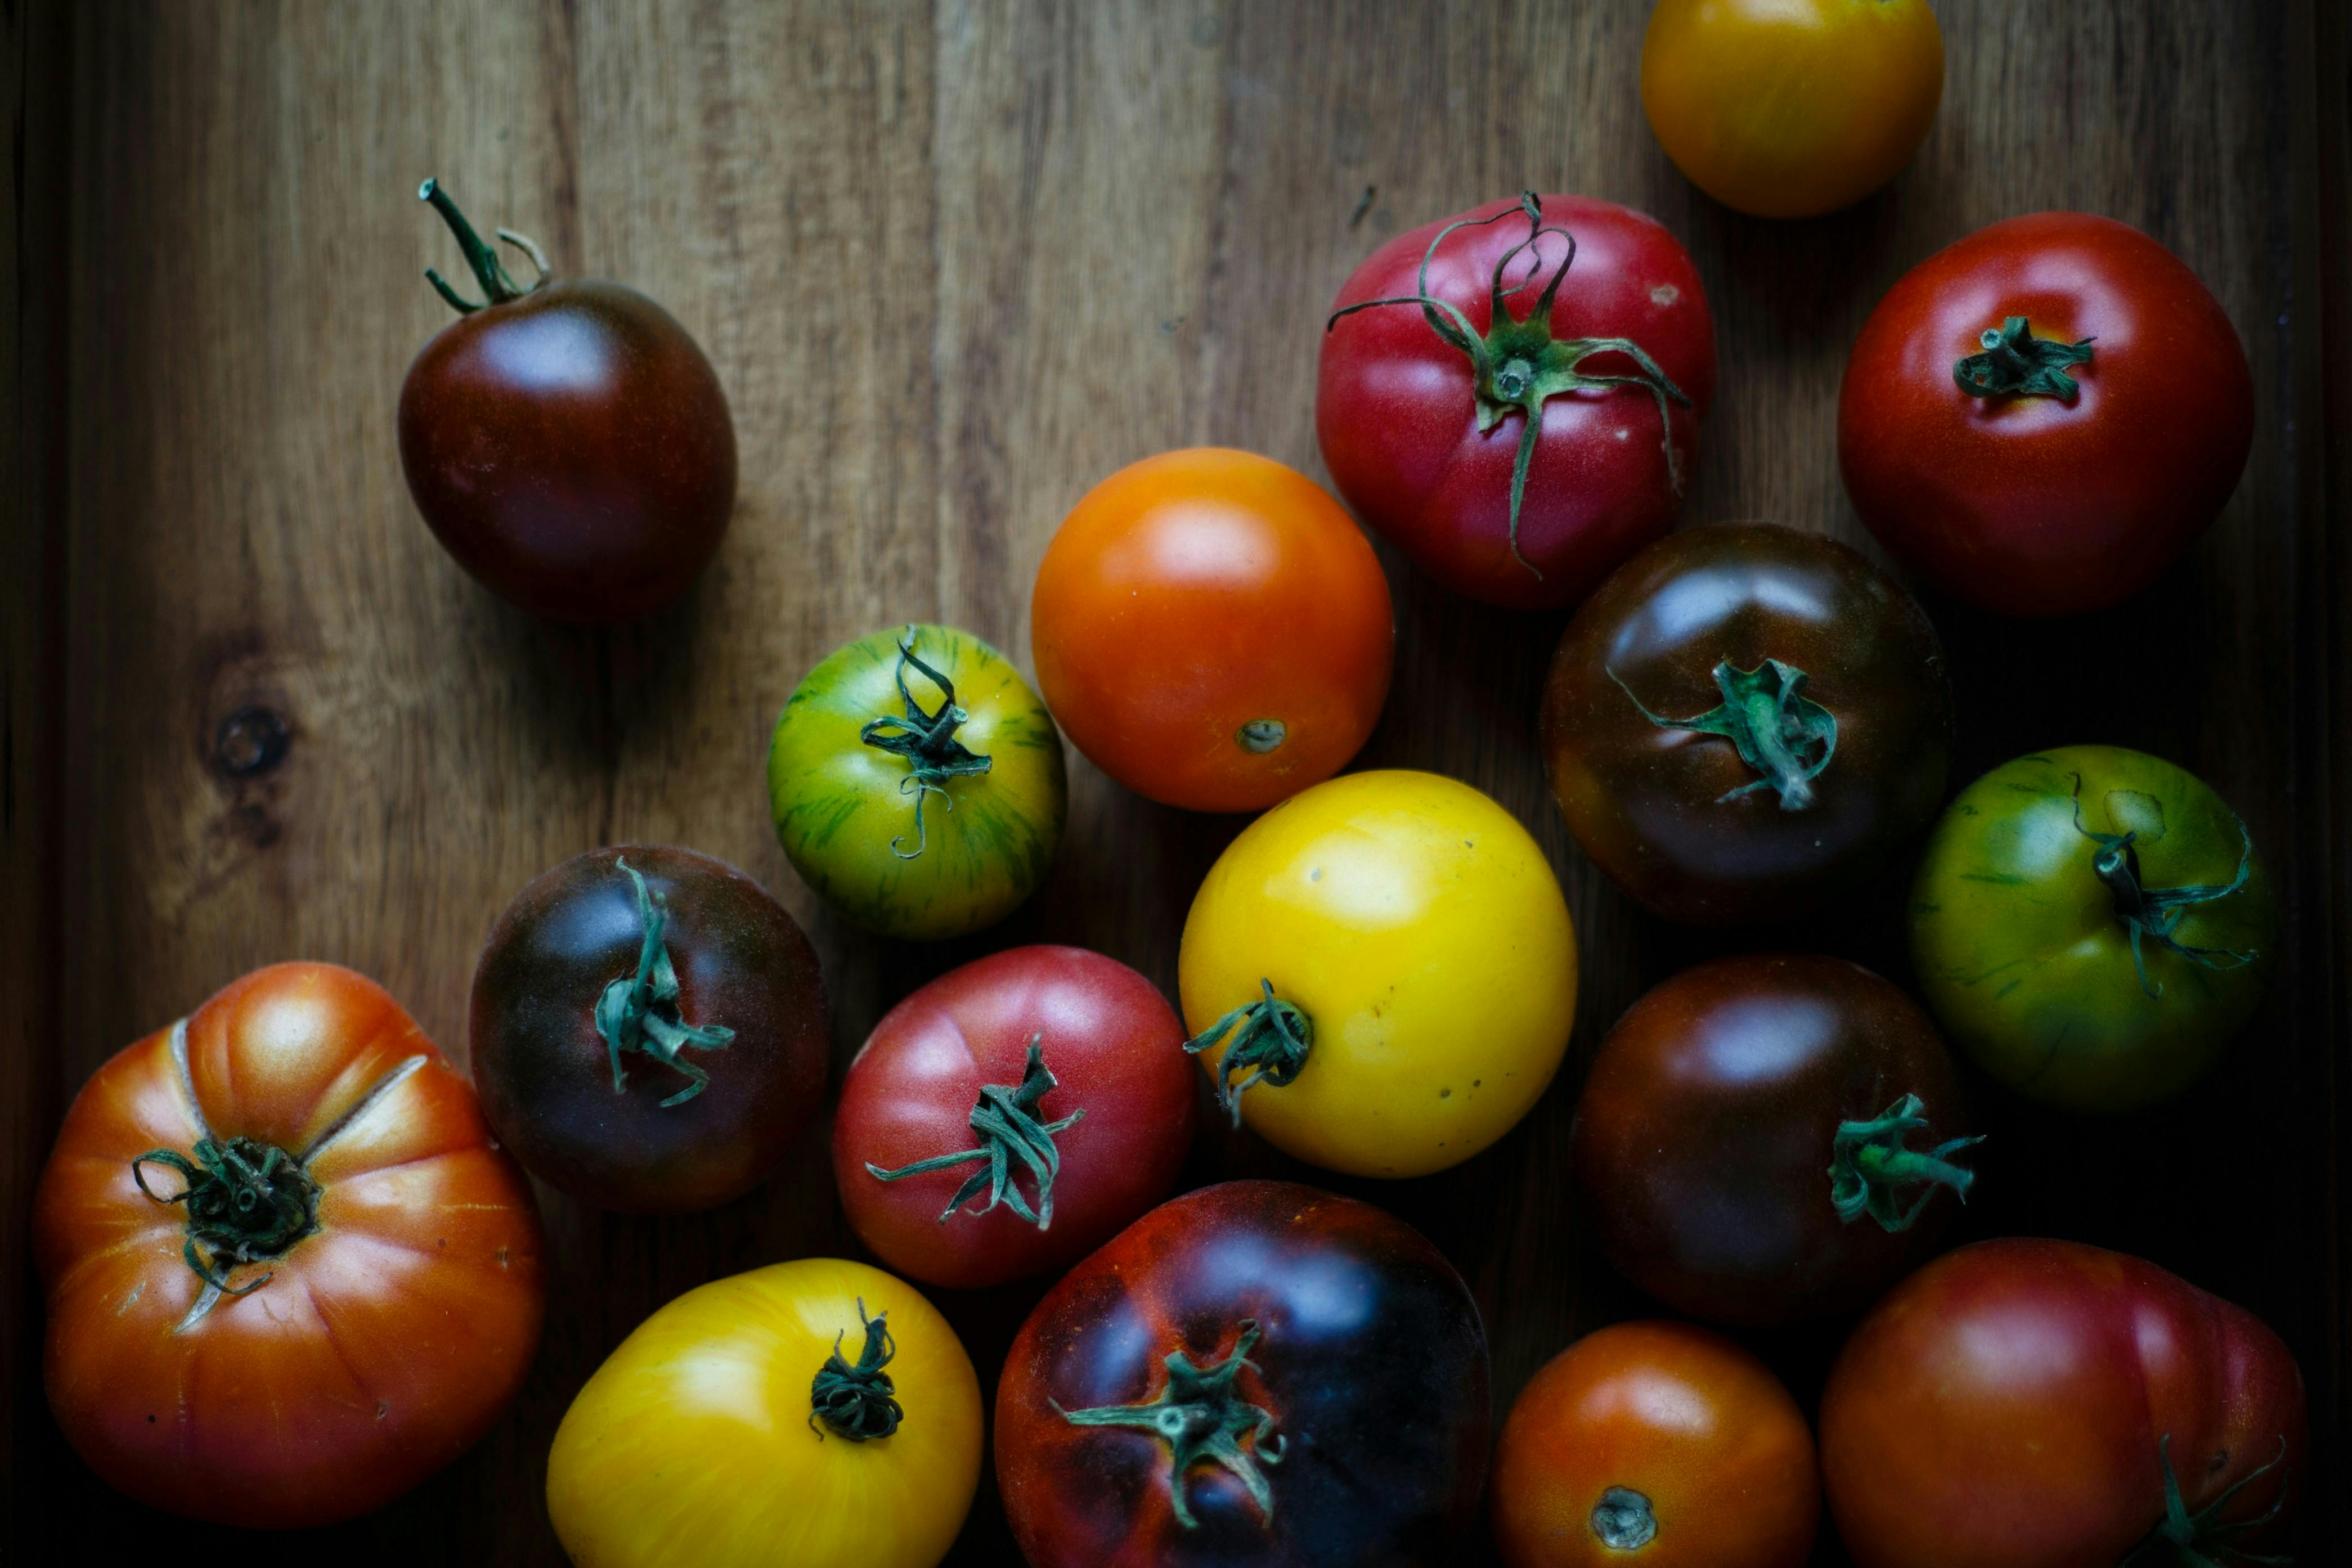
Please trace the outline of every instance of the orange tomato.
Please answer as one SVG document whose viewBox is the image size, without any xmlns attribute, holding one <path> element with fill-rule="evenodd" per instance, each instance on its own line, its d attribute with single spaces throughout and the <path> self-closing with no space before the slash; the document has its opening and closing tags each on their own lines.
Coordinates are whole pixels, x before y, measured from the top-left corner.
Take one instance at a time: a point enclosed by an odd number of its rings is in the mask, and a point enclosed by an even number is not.
<svg viewBox="0 0 2352 1568">
<path fill-rule="evenodd" d="M 133 1498 L 202 1520 L 262 1529 L 328 1524 L 372 1510 L 405 1491 L 480 1437 L 520 1384 L 538 1342 L 543 1302 L 539 1222 L 528 1181 L 493 1140 L 467 1082 L 390 996 L 366 977 L 327 964 L 278 964 L 238 979 L 183 1021 L 127 1048 L 98 1070 L 70 1107 L 35 1199 L 32 1240 L 47 1296 L 47 1385 L 63 1433 L 100 1476 Z"/>
<path fill-rule="evenodd" d="M 1656 1321 L 1613 1324 L 1578 1341 L 1538 1372 L 1511 1409 L 1497 1447 L 1491 1487 L 1495 1536 L 1504 1562 L 1517 1568 L 1800 1568 L 1811 1552 L 1819 1520 L 1821 1491 L 1813 1442 L 1802 1415 L 1789 1393 L 1759 1360 L 1720 1335 L 1688 1324 Z"/>
<path fill-rule="evenodd" d="M 1185 810 L 1258 811 L 1339 772 L 1370 736 L 1388 691 L 1395 635 L 1386 577 L 1364 536 L 1334 498 L 1304 475 L 1262 455 L 1205 447 L 1164 454 L 1122 469 L 1087 493 L 1061 526 L 1040 567 L 1033 601 L 1033 650 L 1042 695 L 1066 734 L 1095 765 L 1140 795 Z"/>
<path fill-rule="evenodd" d="M 1895 177 L 1924 141 L 1939 104 L 1944 72 L 1941 34 L 1925 0 L 1660 0 L 1648 25 L 1640 70 L 1644 108 L 1659 142 L 1684 173 L 1710 195 L 1738 211 L 1762 217 L 1804 217 L 1830 212 L 1857 202 Z"/>
</svg>

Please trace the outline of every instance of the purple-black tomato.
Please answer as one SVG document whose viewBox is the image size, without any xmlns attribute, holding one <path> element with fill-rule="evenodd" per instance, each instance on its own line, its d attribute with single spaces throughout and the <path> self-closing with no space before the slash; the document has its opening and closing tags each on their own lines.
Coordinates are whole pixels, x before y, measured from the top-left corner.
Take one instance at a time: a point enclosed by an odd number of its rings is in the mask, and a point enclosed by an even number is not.
<svg viewBox="0 0 2352 1568">
<path fill-rule="evenodd" d="M 534 246 L 499 230 L 539 265 L 540 277 L 527 287 L 516 283 L 434 181 L 420 192 L 447 220 L 488 298 L 468 302 L 428 269 L 428 277 L 462 316 L 426 344 L 408 371 L 399 401 L 398 433 L 403 466 L 416 506 L 446 549 L 478 580 L 520 608 L 553 620 L 609 623 L 652 613 L 677 600 L 715 556 L 734 507 L 738 465 L 731 417 L 718 378 L 694 338 L 656 302 L 617 282 L 549 277 Z"/>
<path fill-rule="evenodd" d="M 1690 528 L 1658 542 L 1620 569 L 1580 611 L 1559 643 L 1545 691 L 1540 728 L 1553 791 L 1579 846 L 1638 902 L 1665 919 L 1726 925 L 1801 914 L 1862 883 L 1931 821 L 1942 799 L 1953 740 L 1952 706 L 1944 660 L 1932 625 L 1911 597 L 1853 549 L 1818 535 L 1761 523 Z"/>
<path fill-rule="evenodd" d="M 472 986 L 471 1062 L 487 1117 L 503 1143 L 535 1175 L 583 1201 L 621 1211 L 674 1213 L 708 1207 L 746 1193 L 773 1169 L 822 1102 L 828 1051 L 825 1002 L 815 954 L 795 920 L 750 877 L 719 861 L 680 847 L 634 845 L 592 852 L 558 865 L 526 886 L 501 915 L 486 943 Z"/>
<path fill-rule="evenodd" d="M 1949 1059 L 1925 1011 L 1891 983 L 1842 958 L 1772 954 L 1722 958 L 1683 972 L 1645 994 L 1622 1019 L 1595 1058 L 1571 1133 L 1571 1158 L 1604 1251 L 1623 1273 L 1677 1311 L 1722 1322 L 1765 1324 L 1859 1307 L 1931 1251 L 1954 1204 L 1971 1184 L 1959 1088 Z"/>
<path fill-rule="evenodd" d="M 1488 1358 L 1479 1314 L 1459 1274 L 1424 1238 L 1375 1207 L 1295 1184 L 1239 1180 L 1190 1193 L 1153 1209 L 1066 1276 L 1040 1303 L 1018 1334 L 1001 1376 L 995 1416 L 996 1467 L 1008 1520 L 1032 1568 L 1170 1565 L 1337 1564 L 1373 1568 L 1447 1561 L 1477 1514 L 1488 1442 Z"/>
</svg>

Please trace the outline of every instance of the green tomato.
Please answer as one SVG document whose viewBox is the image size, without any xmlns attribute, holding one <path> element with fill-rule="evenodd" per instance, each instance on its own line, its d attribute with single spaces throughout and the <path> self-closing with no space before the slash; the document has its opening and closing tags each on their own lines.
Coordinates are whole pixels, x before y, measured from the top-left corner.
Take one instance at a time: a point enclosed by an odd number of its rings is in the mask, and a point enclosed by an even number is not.
<svg viewBox="0 0 2352 1568">
<path fill-rule="evenodd" d="M 768 768 L 772 811 L 782 845 L 803 880 L 852 921 L 888 936 L 934 940 L 963 935 L 996 922 L 1030 896 L 1045 877 L 1059 842 L 1067 805 L 1065 765 L 1058 731 L 1042 703 L 1002 653 L 967 632 L 939 625 L 915 625 L 869 634 L 833 653 L 804 677 L 782 713 L 773 734 Z"/>
<path fill-rule="evenodd" d="M 2255 1010 L 2267 982 L 2278 923 L 2271 882 L 2241 821 L 2204 782 L 2169 762 L 2126 748 L 2084 745 L 2026 756 L 1993 770 L 1962 791 L 1936 826 L 1913 889 L 1911 939 L 1920 986 L 1947 1030 L 1992 1075 L 2029 1097 L 2071 1109 L 2131 1111 L 2176 1093 L 2205 1071 Z"/>
</svg>

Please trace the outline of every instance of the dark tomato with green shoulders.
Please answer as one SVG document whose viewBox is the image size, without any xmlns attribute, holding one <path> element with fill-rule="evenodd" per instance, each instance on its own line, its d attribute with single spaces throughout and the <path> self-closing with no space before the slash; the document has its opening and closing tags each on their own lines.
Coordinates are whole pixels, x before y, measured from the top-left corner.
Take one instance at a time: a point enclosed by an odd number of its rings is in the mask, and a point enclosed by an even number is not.
<svg viewBox="0 0 2352 1568">
<path fill-rule="evenodd" d="M 561 1190 L 599 1207 L 672 1214 L 708 1207 L 747 1193 L 775 1167 L 823 1102 L 830 1037 L 816 955 L 796 921 L 751 877 L 714 858 L 675 846 L 631 845 L 577 855 L 526 885 L 498 920 L 480 956 L 471 993 L 471 1063 L 488 1121 L 525 1167 Z"/>
<path fill-rule="evenodd" d="M 1921 989 L 1948 1033 L 1994 1077 L 2032 1099 L 2081 1111 L 2129 1112 L 2178 1093 L 2210 1068 L 2259 1007 L 2274 963 L 2278 919 L 2273 885 L 2245 824 L 2209 785 L 2168 761 L 2125 747 L 2081 745 L 2027 755 L 1991 771 L 1958 795 L 1930 837 L 1914 884 L 1910 937 Z"/>
<path fill-rule="evenodd" d="M 1647 993 L 1621 1019 L 1594 1060 L 1571 1131 L 1571 1158 L 1604 1253 L 1629 1278 L 1681 1312 L 1726 1323 L 1759 1324 L 1831 1314 L 1860 1306 L 1927 1256 L 1973 1179 L 1965 1151 L 1970 1144 L 1954 1068 L 1927 1015 L 1895 985 L 1847 960 L 1814 955 L 1758 955 L 1721 958 L 1682 972 Z"/>
<path fill-rule="evenodd" d="M 1805 913 L 1861 883 L 1927 826 L 1942 799 L 1953 741 L 1952 705 L 1940 643 L 1922 610 L 1903 590 L 1851 548 L 1815 534 L 1762 523 L 1691 528 L 1661 540 L 1622 567 L 1580 611 L 1559 644 L 1545 692 L 1540 727 L 1553 793 L 1580 847 L 1640 904 L 1667 919 L 1706 925 L 1741 924 Z"/>
<path fill-rule="evenodd" d="M 1375 1207 L 1292 1183 L 1239 1180 L 1192 1192 L 1154 1208 L 1064 1278 L 1029 1316 L 1005 1361 L 995 1411 L 995 1462 L 1009 1523 L 1032 1568 L 1294 1566 L 1310 1568 L 1395 1568 L 1452 1560 L 1476 1517 L 1486 1462 L 1489 1417 L 1488 1354 L 1477 1310 L 1459 1274 L 1419 1232 Z"/>
</svg>

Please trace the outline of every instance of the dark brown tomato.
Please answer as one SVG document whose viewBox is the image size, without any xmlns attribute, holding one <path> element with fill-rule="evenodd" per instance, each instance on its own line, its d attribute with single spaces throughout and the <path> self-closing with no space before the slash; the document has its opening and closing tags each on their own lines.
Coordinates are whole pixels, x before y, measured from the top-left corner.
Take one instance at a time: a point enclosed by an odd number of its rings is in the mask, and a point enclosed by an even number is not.
<svg viewBox="0 0 2352 1568">
<path fill-rule="evenodd" d="M 738 475 L 734 434 L 725 393 L 696 340 L 660 305 L 621 283 L 547 278 L 521 291 L 429 181 L 428 195 L 451 221 L 490 301 L 444 329 L 416 357 L 403 385 L 397 419 L 403 466 L 418 509 L 449 554 L 488 589 L 530 612 L 561 621 L 612 622 L 648 614 L 675 601 L 714 557 L 732 512 Z"/>
<path fill-rule="evenodd" d="M 1563 636 L 1548 678 L 1541 735 L 1555 797 L 1582 851 L 1644 906 L 1668 919 L 1707 925 L 1738 924 L 1804 913 L 1865 880 L 1931 821 L 1943 797 L 1952 743 L 1952 706 L 1946 668 L 1933 626 L 1907 593 L 1853 549 L 1821 536 L 1764 523 L 1693 528 L 1661 540 L 1622 567 L 1580 610 Z"/>
<path fill-rule="evenodd" d="M 1842 958 L 1769 954 L 1718 959 L 1683 972 L 1647 993 L 1623 1017 L 1596 1055 L 1571 1132 L 1571 1157 L 1604 1251 L 1625 1275 L 1677 1311 L 1718 1322 L 1753 1325 L 1832 1313 L 1864 1305 L 1930 1252 L 1969 1177 L 1965 1153 L 1948 1145 L 1967 1131 L 1953 1066 L 1926 1012 L 1891 983 Z"/>
<path fill-rule="evenodd" d="M 526 885 L 496 923 L 478 965 L 471 998 L 471 1063 L 488 1120 L 528 1170 L 566 1193 L 598 1207 L 631 1212 L 683 1212 L 709 1207 L 746 1193 L 772 1171 L 822 1102 L 828 1052 L 827 1012 L 815 954 L 794 919 L 750 877 L 714 858 L 677 847 L 635 845 L 581 854 Z"/>
<path fill-rule="evenodd" d="M 1157 1207 L 1065 1276 L 1032 1313 L 1010 1350 L 999 1386 L 994 1426 L 996 1469 L 1011 1528 L 1033 1568 L 1283 1565 L 1286 1568 L 1370 1568 L 1444 1563 L 1456 1555 L 1477 1511 L 1486 1460 L 1489 1419 L 1488 1356 L 1477 1310 L 1458 1273 L 1420 1233 L 1375 1207 L 1288 1182 L 1236 1181 L 1198 1190 Z"/>
</svg>

